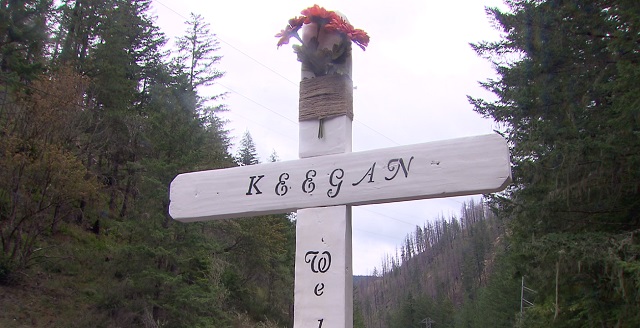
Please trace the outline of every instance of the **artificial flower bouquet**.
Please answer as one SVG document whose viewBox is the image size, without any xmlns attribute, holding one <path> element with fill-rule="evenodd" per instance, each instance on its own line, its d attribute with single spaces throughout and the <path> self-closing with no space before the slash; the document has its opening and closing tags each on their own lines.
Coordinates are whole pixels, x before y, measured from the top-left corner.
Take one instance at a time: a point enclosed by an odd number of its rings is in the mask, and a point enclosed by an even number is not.
<svg viewBox="0 0 640 328">
<path fill-rule="evenodd" d="M 337 12 L 329 11 L 322 7 L 315 5 L 300 12 L 303 15 L 289 19 L 288 26 L 275 36 L 279 38 L 278 47 L 288 43 L 292 37 L 299 41 L 301 45 L 293 45 L 294 51 L 297 55 L 297 59 L 302 63 L 303 69 L 312 72 L 316 77 L 336 74 L 341 75 L 350 74 L 349 69 L 344 65 L 350 56 L 352 41 L 365 51 L 370 39 L 366 32 L 360 29 L 355 29 L 347 20 Z"/>
</svg>

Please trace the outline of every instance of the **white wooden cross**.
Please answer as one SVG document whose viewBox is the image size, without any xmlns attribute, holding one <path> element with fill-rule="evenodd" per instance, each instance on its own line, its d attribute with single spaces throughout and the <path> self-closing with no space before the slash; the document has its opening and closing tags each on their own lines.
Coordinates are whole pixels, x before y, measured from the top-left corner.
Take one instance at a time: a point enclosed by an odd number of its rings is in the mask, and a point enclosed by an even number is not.
<svg viewBox="0 0 640 328">
<path fill-rule="evenodd" d="M 510 181 L 510 165 L 508 148 L 504 139 L 496 134 L 486 135 L 355 153 L 347 153 L 313 157 L 296 160 L 182 174 L 174 179 L 170 187 L 170 214 L 176 221 L 187 222 L 244 217 L 297 211 L 294 327 L 352 327 L 351 215 L 351 205 L 360 205 L 486 193 L 503 190 Z M 346 117 L 337 117 L 324 122 L 328 143 L 337 137 Z"/>
<path fill-rule="evenodd" d="M 353 324 L 351 206 L 487 193 L 503 190 L 510 183 L 511 173 L 508 147 L 505 140 L 496 134 L 441 141 L 362 152 L 352 153 L 352 119 L 345 114 L 321 120 L 300 121 L 300 137 L 299 160 L 263 164 L 181 174 L 171 182 L 169 214 L 177 221 L 187 222 L 246 217 L 297 211 L 294 307 L 294 328 L 352 328 Z M 345 70 L 350 77 L 350 57 Z M 319 139 L 319 129 L 324 131 Z"/>
</svg>

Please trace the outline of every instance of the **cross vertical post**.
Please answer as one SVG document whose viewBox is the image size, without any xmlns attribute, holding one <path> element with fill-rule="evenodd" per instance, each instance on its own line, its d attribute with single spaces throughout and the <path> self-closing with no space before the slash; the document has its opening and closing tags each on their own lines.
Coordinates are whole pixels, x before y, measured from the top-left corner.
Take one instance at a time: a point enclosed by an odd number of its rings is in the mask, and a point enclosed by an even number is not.
<svg viewBox="0 0 640 328">
<path fill-rule="evenodd" d="M 294 328 L 323 327 L 352 328 L 353 324 L 352 224 L 351 205 L 346 205 L 302 209 L 297 211 L 294 304 Z M 350 52 L 339 66 L 340 74 L 318 76 L 302 63 L 300 90 L 299 155 L 300 159 L 335 154 L 350 153 L 352 149 L 352 106 L 351 57 Z M 339 194 L 344 173 L 338 166 L 329 176 L 331 188 L 318 196 L 331 197 Z M 311 169 L 306 177 L 308 184 L 306 189 L 311 193 L 313 180 L 317 173 Z"/>
</svg>

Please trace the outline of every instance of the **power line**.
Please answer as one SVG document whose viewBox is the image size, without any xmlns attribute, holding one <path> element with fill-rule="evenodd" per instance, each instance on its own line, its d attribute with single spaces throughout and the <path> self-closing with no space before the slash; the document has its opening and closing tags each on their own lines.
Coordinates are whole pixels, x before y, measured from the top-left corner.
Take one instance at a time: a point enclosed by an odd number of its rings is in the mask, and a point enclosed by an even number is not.
<svg viewBox="0 0 640 328">
<path fill-rule="evenodd" d="M 375 235 L 381 236 L 394 241 L 395 242 L 397 242 L 398 239 L 395 237 L 387 235 L 360 229 L 353 228 L 353 230 L 359 231 L 370 234 Z"/>
<path fill-rule="evenodd" d="M 354 119 L 354 121 L 362 125 L 372 131 L 386 139 L 396 145 L 401 145 L 398 142 L 390 138 L 378 131 L 367 125 L 361 121 Z"/>
<path fill-rule="evenodd" d="M 248 54 L 244 52 L 230 43 L 226 41 L 218 35 L 214 34 L 217 39 L 231 48 L 237 51 L 250 59 L 256 63 L 289 82 L 297 86 L 298 84 L 266 65 L 262 63 Z M 189 19 L 167 5 L 158 0 L 153 0 L 174 13 L 179 16 L 186 20 L 190 20 Z"/>
<path fill-rule="evenodd" d="M 214 82 L 217 84 L 223 87 L 236 94 L 237 94 L 253 103 L 277 115 L 294 124 L 298 123 L 292 119 L 281 114 L 260 103 L 245 95 L 230 88 L 229 87 L 218 82 Z"/>
<path fill-rule="evenodd" d="M 231 115 L 237 116 L 247 121 L 259 126 L 263 127 L 263 128 L 274 132 L 290 140 L 294 141 L 291 137 L 286 135 L 283 133 L 273 129 L 270 127 L 266 125 L 249 118 L 243 115 L 234 112 L 228 111 L 226 113 Z M 225 113 L 221 113 L 224 115 Z"/>
<path fill-rule="evenodd" d="M 400 222 L 405 224 L 410 225 L 414 227 L 417 225 L 415 224 L 410 222 L 395 218 L 391 216 L 387 215 L 381 213 L 366 209 L 367 208 L 360 208 L 363 210 L 372 213 Z"/>
<path fill-rule="evenodd" d="M 241 93 L 219 82 L 214 82 L 217 84 L 225 88 L 231 92 L 236 94 L 257 105 L 277 115 L 294 124 L 298 123 L 292 119 L 281 114 L 276 111 Z M 367 128 L 393 143 L 399 146 L 399 143 L 372 128 L 360 121 L 354 119 L 355 122 L 362 125 Z M 256 123 L 256 122 L 241 115 L 237 115 L 249 121 L 253 122 L 262 126 L 270 130 L 274 131 L 274 130 L 262 124 Z"/>
<path fill-rule="evenodd" d="M 276 75 L 295 86 L 299 86 L 299 83 L 293 81 L 278 72 L 274 69 L 264 64 L 250 55 L 240 49 L 232 44 L 226 41 L 217 34 L 213 34 L 218 40 L 266 69 Z M 386 139 L 396 145 L 401 145 L 398 142 L 388 137 L 382 133 L 357 119 L 354 119 L 355 122 L 361 125 Z M 186 20 L 190 20 L 189 19 L 164 3 L 158 0 L 153 0 L 157 3 L 161 5 L 169 10 L 178 16 Z M 237 92 L 234 92 L 246 98 L 264 108 L 280 116 L 284 117 L 284 116 L 249 98 Z M 291 121 L 290 119 L 285 117 L 286 119 Z"/>
</svg>

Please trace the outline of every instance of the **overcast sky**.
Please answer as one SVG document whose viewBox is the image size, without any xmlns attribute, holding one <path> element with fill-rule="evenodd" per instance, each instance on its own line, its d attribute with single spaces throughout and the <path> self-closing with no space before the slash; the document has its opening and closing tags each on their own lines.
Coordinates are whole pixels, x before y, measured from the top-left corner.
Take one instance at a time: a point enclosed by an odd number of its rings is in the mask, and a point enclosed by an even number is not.
<svg viewBox="0 0 640 328">
<path fill-rule="evenodd" d="M 226 73 L 216 86 L 204 91 L 210 95 L 229 92 L 224 102 L 230 111 L 224 115 L 236 146 L 246 130 L 250 132 L 256 145 L 260 159 L 266 162 L 274 149 L 282 161 L 298 159 L 298 85 L 300 77 L 300 65 L 289 44 L 277 49 L 274 35 L 284 28 L 288 20 L 315 3 L 346 15 L 353 26 L 364 30 L 372 37 L 366 51 L 353 47 L 354 112 L 353 135 L 353 152 L 491 133 L 496 126 L 473 111 L 466 96 L 492 98 L 490 94 L 479 87 L 478 82 L 496 76 L 491 65 L 472 51 L 468 43 L 486 40 L 497 40 L 500 35 L 492 26 L 485 12 L 485 7 L 504 6 L 500 0 L 485 0 L 433 1 L 429 0 L 393 1 L 371 0 L 343 1 L 258 0 L 248 1 L 154 0 L 152 12 L 157 16 L 157 23 L 170 40 L 169 46 L 173 46 L 176 35 L 182 35 L 187 26 L 183 24 L 191 12 L 202 15 L 220 41 L 219 55 L 224 56 L 218 68 Z M 354 275 L 370 274 L 374 266 L 379 268 L 383 254 L 394 254 L 405 236 L 426 222 L 440 216 L 459 215 L 461 204 L 470 197 L 451 198 L 353 207 L 353 255 Z"/>
</svg>

